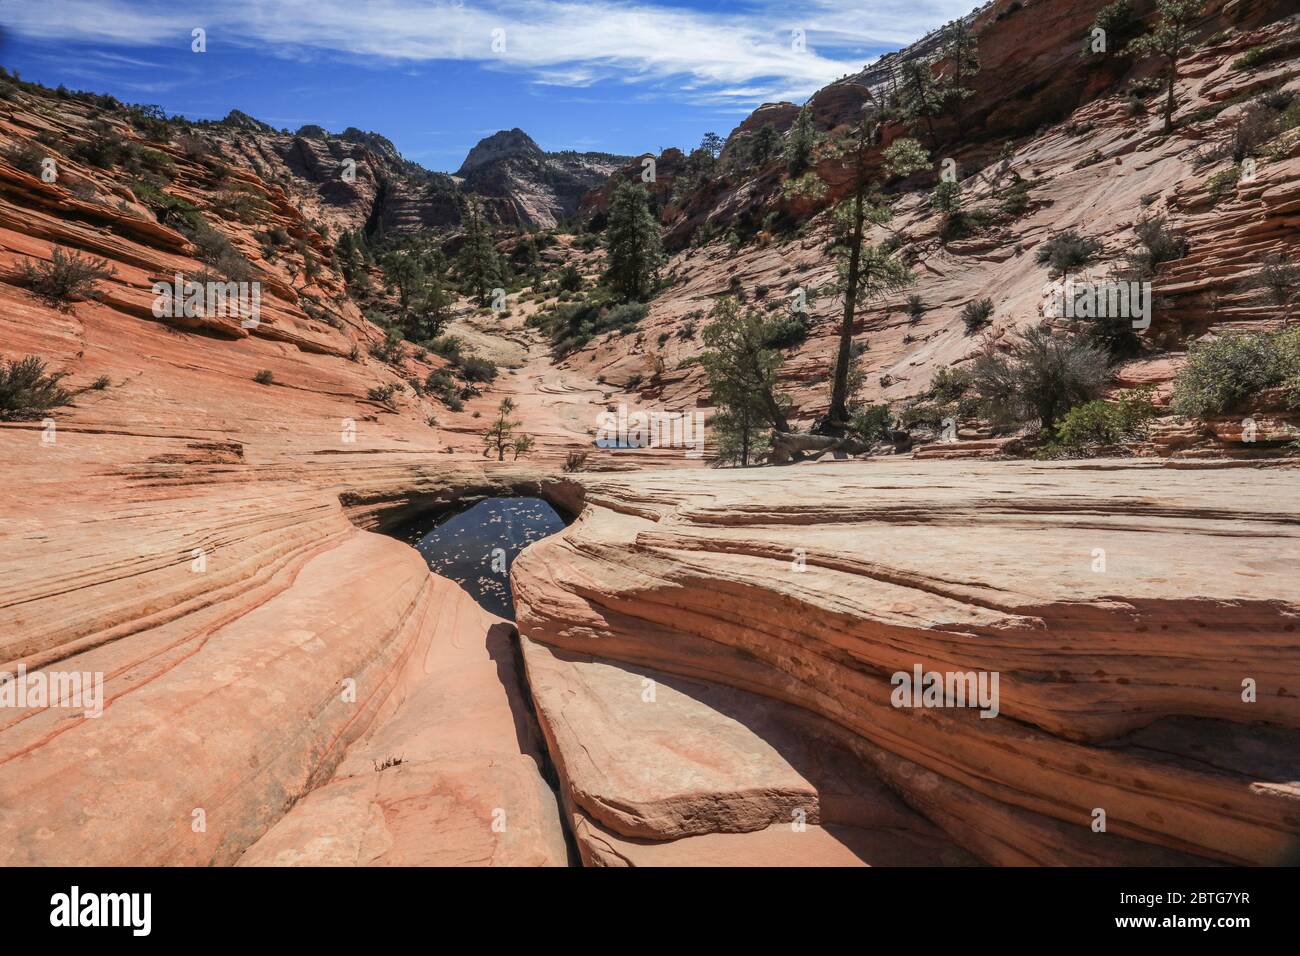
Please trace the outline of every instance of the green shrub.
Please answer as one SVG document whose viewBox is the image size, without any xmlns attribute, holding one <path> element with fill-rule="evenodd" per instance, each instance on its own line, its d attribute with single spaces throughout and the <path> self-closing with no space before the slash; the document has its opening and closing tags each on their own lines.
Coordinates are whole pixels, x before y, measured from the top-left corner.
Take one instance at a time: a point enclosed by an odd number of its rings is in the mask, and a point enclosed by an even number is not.
<svg viewBox="0 0 1300 956">
<path fill-rule="evenodd" d="M 53 408 L 68 404 L 72 400 L 73 394 L 59 384 L 68 373 L 60 372 L 47 373 L 45 363 L 37 357 L 29 356 L 0 365 L 0 420 L 19 420 L 39 418 Z"/>
<path fill-rule="evenodd" d="M 478 356 L 470 356 L 460 360 L 459 367 L 463 378 L 469 382 L 491 382 L 498 376 L 497 366 L 492 362 Z"/>
<path fill-rule="evenodd" d="M 434 353 L 453 362 L 458 361 L 464 345 L 461 339 L 453 335 L 442 335 L 425 342 L 426 347 Z"/>
<path fill-rule="evenodd" d="M 42 150 L 30 142 L 23 141 L 6 147 L 4 154 L 7 160 L 15 167 L 33 176 L 39 177 L 43 169 L 43 162 L 47 154 Z"/>
<path fill-rule="evenodd" d="M 1151 398 L 1152 388 L 1144 388 L 1120 393 L 1111 401 L 1093 400 L 1077 406 L 1056 421 L 1052 441 L 1040 451 L 1039 457 L 1045 458 L 1085 456 L 1099 446 L 1113 445 L 1143 438 L 1156 411 Z"/>
<path fill-rule="evenodd" d="M 792 311 L 768 320 L 764 328 L 763 347 L 780 349 L 792 347 L 804 341 L 808 337 L 809 323 L 805 313 Z"/>
<path fill-rule="evenodd" d="M 1130 0 L 1118 0 L 1100 9 L 1096 15 L 1093 26 L 1105 30 L 1108 53 L 1119 53 L 1124 47 L 1127 40 L 1131 39 L 1141 25 L 1134 12 Z M 1083 45 L 1083 55 L 1088 56 L 1092 55 L 1092 33 L 1088 30 Z"/>
<path fill-rule="evenodd" d="M 1151 277 L 1160 263 L 1185 257 L 1189 249 L 1189 243 L 1185 236 L 1175 233 L 1168 228 L 1166 219 L 1162 216 L 1140 218 L 1134 229 L 1136 238 L 1139 244 L 1137 250 L 1128 254 L 1127 258 L 1130 265 L 1141 277 Z"/>
<path fill-rule="evenodd" d="M 816 173 L 809 171 L 798 177 L 786 180 L 782 186 L 782 195 L 788 199 L 807 199 L 816 200 L 822 198 L 826 193 L 826 183 Z"/>
<path fill-rule="evenodd" d="M 113 276 L 115 271 L 106 260 L 83 256 L 78 252 L 70 252 L 55 246 L 49 262 L 25 262 L 22 272 L 24 284 L 39 298 L 52 307 L 66 310 L 74 301 L 95 300 L 100 297 L 99 282 Z"/>
<path fill-rule="evenodd" d="M 1214 174 L 1206 181 L 1206 189 L 1212 204 L 1216 205 L 1231 193 L 1235 193 L 1236 188 L 1240 178 L 1240 167 L 1234 166 Z"/>
<path fill-rule="evenodd" d="M 1028 209 L 1030 201 L 1029 196 L 1030 185 L 1027 181 L 1018 179 L 1009 186 L 1000 194 L 999 203 L 999 209 L 1004 215 L 1015 218 L 1021 215 Z"/>
<path fill-rule="evenodd" d="M 1282 386 L 1286 389 L 1286 402 L 1290 408 L 1300 408 L 1300 325 L 1271 332 L 1230 335 L 1194 343 L 1189 350 L 1186 363 L 1175 379 L 1171 406 L 1177 414 L 1193 419 L 1235 411 L 1252 396 L 1265 389 Z"/>
<path fill-rule="evenodd" d="M 641 303 L 612 304 L 609 290 L 598 288 L 583 302 L 558 307 L 550 313 L 530 318 L 530 323 L 540 325 L 552 344 L 553 352 L 558 359 L 582 348 L 596 335 L 612 331 L 624 334 L 635 328 L 648 312 L 648 305 Z"/>
<path fill-rule="evenodd" d="M 956 402 L 966 395 L 971 386 L 971 372 L 967 369 L 954 369 L 950 367 L 941 367 L 934 374 L 929 392 L 930 396 L 937 402 L 944 404 Z"/>
<path fill-rule="evenodd" d="M 1096 398 L 1110 378 L 1109 361 L 1105 352 L 1082 336 L 1055 334 L 1047 324 L 1038 324 L 1020 333 L 1011 343 L 1005 355 L 990 344 L 972 363 L 972 389 L 984 411 L 990 418 L 1003 423 L 1040 423 L 1047 427 L 1075 406 Z"/>
<path fill-rule="evenodd" d="M 1300 50 L 1300 36 L 1291 36 L 1268 44 L 1255 47 L 1233 61 L 1231 68 L 1235 71 L 1249 70 L 1291 56 Z"/>
<path fill-rule="evenodd" d="M 406 355 L 405 343 L 399 330 L 395 329 L 390 329 L 386 331 L 384 342 L 370 347 L 371 355 L 383 362 L 389 364 L 399 364 L 405 359 Z"/>
<path fill-rule="evenodd" d="M 967 333 L 972 334 L 990 322 L 994 311 L 994 304 L 990 298 L 986 298 L 968 303 L 962 309 L 960 314 Z"/>
<path fill-rule="evenodd" d="M 274 376 L 272 371 L 268 369 L 261 369 L 254 375 L 253 380 L 258 383 L 264 385 L 271 385 L 274 381 Z"/>
<path fill-rule="evenodd" d="M 860 407 L 852 412 L 848 426 L 848 430 L 853 436 L 866 443 L 873 443 L 887 437 L 887 429 L 890 422 L 890 409 L 887 404 Z"/>
<path fill-rule="evenodd" d="M 1037 263 L 1047 265 L 1053 274 L 1064 275 L 1073 270 L 1089 264 L 1101 250 L 1101 242 L 1093 238 L 1080 236 L 1075 229 L 1066 229 L 1042 244 L 1035 253 Z"/>
<path fill-rule="evenodd" d="M 558 287 L 561 291 L 572 292 L 579 292 L 582 288 L 583 282 L 582 277 L 578 269 L 572 263 L 568 263 L 561 269 L 558 279 Z"/>
</svg>

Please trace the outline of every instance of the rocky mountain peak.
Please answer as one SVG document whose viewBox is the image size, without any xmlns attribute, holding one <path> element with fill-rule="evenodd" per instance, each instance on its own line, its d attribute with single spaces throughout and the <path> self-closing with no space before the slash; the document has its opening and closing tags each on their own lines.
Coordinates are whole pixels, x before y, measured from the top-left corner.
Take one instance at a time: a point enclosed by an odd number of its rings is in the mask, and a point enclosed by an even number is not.
<svg viewBox="0 0 1300 956">
<path fill-rule="evenodd" d="M 221 122 L 227 126 L 259 133 L 275 133 L 275 128 L 261 121 L 238 109 L 232 109 Z"/>
<path fill-rule="evenodd" d="M 546 155 L 534 140 L 518 127 L 508 130 L 501 130 L 479 141 L 470 151 L 456 174 L 464 176 L 474 169 L 487 164 L 511 158 L 523 157 L 541 160 Z"/>
</svg>

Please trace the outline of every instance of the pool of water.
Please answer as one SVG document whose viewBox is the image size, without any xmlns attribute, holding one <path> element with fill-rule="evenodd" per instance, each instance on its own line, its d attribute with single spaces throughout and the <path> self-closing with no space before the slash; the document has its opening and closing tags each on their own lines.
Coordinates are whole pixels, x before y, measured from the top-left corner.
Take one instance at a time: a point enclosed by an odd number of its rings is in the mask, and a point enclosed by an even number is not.
<svg viewBox="0 0 1300 956">
<path fill-rule="evenodd" d="M 516 556 L 531 543 L 556 533 L 565 527 L 565 522 L 548 502 L 535 497 L 500 497 L 486 499 L 461 512 L 439 518 L 413 522 L 395 533 L 418 549 L 431 570 L 458 583 L 486 609 L 502 617 L 514 620 L 513 600 L 509 584 L 508 571 Z"/>
</svg>

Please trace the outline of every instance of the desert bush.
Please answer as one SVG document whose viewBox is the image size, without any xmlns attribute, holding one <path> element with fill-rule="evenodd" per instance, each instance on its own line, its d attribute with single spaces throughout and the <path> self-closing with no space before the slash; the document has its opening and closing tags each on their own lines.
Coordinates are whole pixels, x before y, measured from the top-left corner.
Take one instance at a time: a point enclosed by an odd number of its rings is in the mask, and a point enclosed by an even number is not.
<svg viewBox="0 0 1300 956">
<path fill-rule="evenodd" d="M 994 309 L 994 304 L 990 298 L 986 298 L 968 303 L 961 309 L 960 315 L 967 333 L 972 334 L 990 322 Z"/>
<path fill-rule="evenodd" d="M 582 289 L 583 283 L 581 274 L 574 264 L 567 263 L 560 271 L 557 282 L 560 291 L 571 292 L 577 292 Z"/>
<path fill-rule="evenodd" d="M 567 454 L 565 462 L 562 466 L 562 470 L 567 473 L 571 473 L 585 471 L 588 455 L 585 451 L 572 451 Z"/>
<path fill-rule="evenodd" d="M 998 205 L 999 210 L 1005 215 L 1013 218 L 1021 215 L 1029 208 L 1029 196 L 1030 184 L 1022 179 L 1017 179 L 1000 194 Z"/>
<path fill-rule="evenodd" d="M 271 385 L 274 381 L 274 375 L 272 371 L 268 369 L 261 369 L 254 374 L 253 380 L 259 384 L 266 385 Z"/>
<path fill-rule="evenodd" d="M 793 347 L 806 340 L 809 330 L 809 323 L 806 313 L 791 311 L 768 320 L 764 326 L 763 347 L 780 349 Z"/>
<path fill-rule="evenodd" d="M 462 376 L 467 382 L 491 382 L 498 376 L 497 366 L 491 361 L 478 356 L 470 356 L 461 359 L 459 366 Z"/>
<path fill-rule="evenodd" d="M 924 315 L 926 310 L 922 297 L 918 294 L 913 293 L 908 297 L 906 309 L 910 324 L 914 324 L 920 321 Z"/>
<path fill-rule="evenodd" d="M 425 346 L 434 353 L 453 362 L 458 361 L 463 348 L 463 340 L 453 335 L 443 335 L 426 341 Z"/>
<path fill-rule="evenodd" d="M 1141 22 L 1136 16 L 1129 0 L 1118 0 L 1098 10 L 1092 26 L 1105 31 L 1108 51 L 1117 52 L 1123 50 L 1126 42 L 1134 36 L 1141 26 Z M 1092 34 L 1090 29 L 1085 36 L 1082 51 L 1084 56 L 1092 56 Z"/>
<path fill-rule="evenodd" d="M 1037 249 L 1035 256 L 1037 263 L 1047 265 L 1052 274 L 1064 276 L 1073 270 L 1086 265 L 1093 261 L 1101 249 L 1101 242 L 1093 238 L 1080 236 L 1075 229 L 1067 229 L 1046 241 Z"/>
<path fill-rule="evenodd" d="M 786 180 L 782 186 L 782 195 L 788 199 L 805 199 L 816 200 L 822 198 L 826 193 L 826 183 L 816 173 L 809 171 L 798 177 Z"/>
<path fill-rule="evenodd" d="M 367 396 L 370 400 L 386 404 L 390 404 L 391 400 L 398 390 L 398 386 L 394 383 L 386 383 L 382 385 L 371 387 L 368 391 Z"/>
<path fill-rule="evenodd" d="M 55 247 L 48 262 L 26 262 L 22 269 L 23 282 L 36 296 L 53 307 L 66 310 L 74 301 L 95 300 L 100 297 L 99 283 L 113 276 L 115 272 L 105 259 L 98 259 Z"/>
<path fill-rule="evenodd" d="M 29 356 L 0 363 L 0 420 L 20 420 L 40 418 L 51 409 L 68 404 L 74 395 L 59 384 L 68 374 L 63 372 L 47 372 L 45 363 L 36 356 Z"/>
<path fill-rule="evenodd" d="M 1267 388 L 1284 387 L 1288 407 L 1300 408 L 1300 326 L 1270 332 L 1229 335 L 1211 340 L 1203 339 L 1189 347 L 1186 363 L 1175 379 L 1171 406 L 1176 413 L 1185 417 L 1198 418 L 1237 410 L 1252 396 Z"/>
<path fill-rule="evenodd" d="M 1186 237 L 1169 229 L 1166 220 L 1163 216 L 1141 218 L 1134 227 L 1135 236 L 1140 246 L 1126 256 L 1130 266 L 1140 277 L 1151 277 L 1160 263 L 1186 257 L 1190 245 Z"/>
<path fill-rule="evenodd" d="M 4 154 L 7 160 L 15 167 L 33 176 L 40 177 L 42 170 L 42 164 L 47 154 L 42 150 L 30 142 L 20 142 L 9 145 L 5 150 Z"/>
<path fill-rule="evenodd" d="M 1139 440 L 1144 437 L 1156 412 L 1151 396 L 1152 389 L 1147 387 L 1120 393 L 1111 401 L 1094 400 L 1076 406 L 1056 422 L 1052 439 L 1038 454 L 1039 458 L 1084 457 L 1100 446 L 1114 445 L 1123 442 Z"/>
<path fill-rule="evenodd" d="M 1235 71 L 1251 70 L 1283 58 L 1288 58 L 1300 50 L 1300 36 L 1290 36 L 1272 43 L 1254 47 L 1233 61 L 1230 68 Z"/>
<path fill-rule="evenodd" d="M 89 138 L 76 144 L 71 150 L 72 156 L 78 160 L 99 168 L 108 169 L 123 162 L 133 150 L 133 144 L 129 144 L 115 129 L 100 119 L 91 124 Z"/>
<path fill-rule="evenodd" d="M 848 430 L 853 436 L 866 443 L 873 443 L 887 437 L 887 429 L 890 422 L 890 407 L 884 404 L 861 407 L 853 410 L 848 423 Z"/>
<path fill-rule="evenodd" d="M 641 303 L 610 304 L 612 296 L 609 290 L 598 288 L 593 291 L 584 302 L 561 306 L 549 313 L 531 317 L 528 322 L 540 326 L 551 342 L 554 355 L 559 358 L 581 349 L 596 335 L 611 331 L 623 334 L 635 328 L 648 312 L 648 305 Z"/>
<path fill-rule="evenodd" d="M 1037 423 L 1048 426 L 1074 406 L 1096 398 L 1109 379 L 1109 361 L 1105 352 L 1081 336 L 1055 334 L 1047 324 L 1040 324 L 1024 331 L 1013 341 L 1005 355 L 991 344 L 971 363 L 972 390 L 978 397 L 983 410 L 989 417 L 1002 423 Z"/>
<path fill-rule="evenodd" d="M 969 369 L 954 369 L 946 366 L 937 369 L 933 377 L 929 394 L 936 402 L 946 404 L 958 401 L 967 394 L 971 387 L 972 377 Z"/>
<path fill-rule="evenodd" d="M 382 362 L 389 364 L 398 364 L 406 358 L 406 350 L 405 343 L 399 330 L 395 329 L 388 329 L 383 341 L 370 347 L 370 354 Z"/>
<path fill-rule="evenodd" d="M 1235 165 L 1214 174 L 1206 181 L 1206 190 L 1212 204 L 1216 205 L 1231 194 L 1234 194 L 1240 177 L 1240 168 Z"/>
</svg>

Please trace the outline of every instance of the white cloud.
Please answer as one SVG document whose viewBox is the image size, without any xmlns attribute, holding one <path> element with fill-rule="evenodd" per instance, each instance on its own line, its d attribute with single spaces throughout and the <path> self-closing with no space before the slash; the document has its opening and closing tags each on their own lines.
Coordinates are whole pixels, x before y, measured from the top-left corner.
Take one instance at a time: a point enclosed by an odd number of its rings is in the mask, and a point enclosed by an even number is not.
<svg viewBox="0 0 1300 956">
<path fill-rule="evenodd" d="M 758 0 L 723 12 L 699 11 L 638 0 L 449 0 L 227 0 L 218 6 L 187 0 L 44 0 L 6 9 L 6 25 L 22 35 L 44 39 L 141 46 L 176 44 L 188 49 L 192 28 L 205 27 L 209 50 L 224 45 L 259 48 L 287 58 L 333 54 L 374 61 L 416 63 L 437 60 L 471 60 L 501 69 L 523 71 L 540 83 L 580 88 L 608 78 L 636 82 L 676 82 L 687 99 L 699 102 L 800 98 L 863 65 L 862 49 L 899 47 L 955 16 L 969 12 L 977 0 L 788 0 Z M 805 31 L 806 50 L 792 49 L 791 30 Z M 493 51 L 493 30 L 504 31 L 505 52 Z"/>
</svg>

